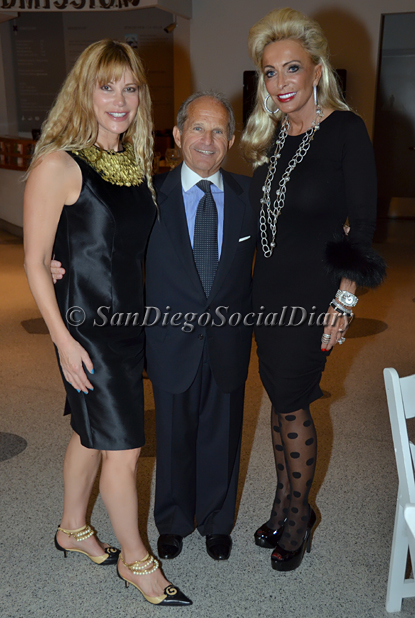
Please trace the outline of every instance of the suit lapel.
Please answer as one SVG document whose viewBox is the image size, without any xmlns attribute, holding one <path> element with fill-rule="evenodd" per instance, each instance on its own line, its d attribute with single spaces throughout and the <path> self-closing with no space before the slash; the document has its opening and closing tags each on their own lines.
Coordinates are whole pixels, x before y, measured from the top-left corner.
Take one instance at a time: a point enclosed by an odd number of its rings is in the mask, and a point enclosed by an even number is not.
<svg viewBox="0 0 415 618">
<path fill-rule="evenodd" d="M 199 293 L 205 296 L 198 272 L 194 261 L 193 252 L 189 236 L 181 183 L 181 166 L 179 166 L 167 174 L 165 180 L 157 192 L 157 197 L 160 208 L 160 224 L 165 226 L 171 238 L 174 247 L 190 279 Z M 242 190 L 239 184 L 229 172 L 221 170 L 224 183 L 224 219 L 222 249 L 217 271 L 208 300 L 211 301 L 219 290 L 233 261 L 239 242 L 241 226 L 244 218 L 245 204 L 241 198 Z"/>
<path fill-rule="evenodd" d="M 225 170 L 221 170 L 224 183 L 224 216 L 223 237 L 221 255 L 217 271 L 209 297 L 209 302 L 220 289 L 223 281 L 231 265 L 238 247 L 242 222 L 244 217 L 245 205 L 240 197 L 242 190 L 240 186 L 231 174 Z"/>
<path fill-rule="evenodd" d="M 195 265 L 192 248 L 189 236 L 181 183 L 181 165 L 168 173 L 164 182 L 161 186 L 158 192 L 157 197 L 160 210 L 160 224 L 165 226 L 175 249 L 190 279 L 197 289 L 199 293 L 204 294 L 203 288 Z"/>
</svg>

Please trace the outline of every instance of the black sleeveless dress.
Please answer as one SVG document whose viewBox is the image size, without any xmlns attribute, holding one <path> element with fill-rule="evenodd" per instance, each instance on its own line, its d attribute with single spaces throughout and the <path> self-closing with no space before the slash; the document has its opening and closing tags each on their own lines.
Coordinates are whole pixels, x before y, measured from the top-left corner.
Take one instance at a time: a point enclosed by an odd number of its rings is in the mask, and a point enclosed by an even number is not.
<svg viewBox="0 0 415 618">
<path fill-rule="evenodd" d="M 145 179 L 139 186 L 119 186 L 106 180 L 79 156 L 69 152 L 80 167 L 83 181 L 80 195 L 76 204 L 64 206 L 58 226 L 53 253 L 67 271 L 63 279 L 56 283 L 56 295 L 62 317 L 70 333 L 87 351 L 94 365 L 94 375 L 86 373 L 95 390 L 80 394 L 63 378 L 67 396 L 66 413 L 71 412 L 71 425 L 85 447 L 101 450 L 123 450 L 137 448 L 144 444 L 144 410 L 142 376 L 144 357 L 144 334 L 141 326 L 144 308 L 143 295 L 143 258 L 149 234 L 156 216 L 156 208 Z"/>
<path fill-rule="evenodd" d="M 293 170 L 287 187 L 285 204 L 279 218 L 275 250 L 270 258 L 265 258 L 259 242 L 253 278 L 253 295 L 254 311 L 262 316 L 262 324 L 255 326 L 255 336 L 258 346 L 260 376 L 267 392 L 278 413 L 289 413 L 307 406 L 322 395 L 319 384 L 328 354 L 321 351 L 321 338 L 324 326 L 318 323 L 318 317 L 325 314 L 339 286 L 340 281 L 334 281 L 329 277 L 324 261 L 324 254 L 327 243 L 343 233 L 343 224 L 349 219 L 351 240 L 363 246 L 370 245 L 376 223 L 376 173 L 372 146 L 362 119 L 353 113 L 345 111 L 334 111 L 321 124 L 303 161 Z M 281 177 L 304 136 L 287 136 L 272 185 L 270 197 L 273 201 Z M 262 189 L 268 169 L 267 163 L 255 171 L 251 187 L 252 204 L 259 214 Z"/>
</svg>

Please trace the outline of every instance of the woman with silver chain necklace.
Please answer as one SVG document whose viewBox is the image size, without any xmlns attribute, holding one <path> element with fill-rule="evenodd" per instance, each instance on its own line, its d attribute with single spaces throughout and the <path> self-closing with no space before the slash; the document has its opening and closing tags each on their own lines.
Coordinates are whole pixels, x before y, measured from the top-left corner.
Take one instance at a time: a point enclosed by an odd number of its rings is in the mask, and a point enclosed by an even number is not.
<svg viewBox="0 0 415 618">
<path fill-rule="evenodd" d="M 252 202 L 259 215 L 259 242 L 254 274 L 254 311 L 258 314 L 273 314 L 272 326 L 258 321 L 255 329 L 261 378 L 272 403 L 271 427 L 278 481 L 270 519 L 255 532 L 256 545 L 273 549 L 271 564 L 277 571 L 290 571 L 300 566 L 306 548 L 310 552 L 312 534 L 317 515 L 307 502 L 316 464 L 317 437 L 309 405 L 323 394 L 319 385 L 327 357 L 334 346 L 345 342 L 345 335 L 358 299 L 355 294 L 358 286 L 374 287 L 382 282 L 385 269 L 383 261 L 370 247 L 376 221 L 376 174 L 372 147 L 364 123 L 344 102 L 329 62 L 327 40 L 316 22 L 292 9 L 280 9 L 271 12 L 251 28 L 248 42 L 250 54 L 259 72 L 256 104 L 241 140 L 245 158 L 253 163 Z M 346 221 L 350 227 L 348 236 L 344 232 Z"/>
</svg>

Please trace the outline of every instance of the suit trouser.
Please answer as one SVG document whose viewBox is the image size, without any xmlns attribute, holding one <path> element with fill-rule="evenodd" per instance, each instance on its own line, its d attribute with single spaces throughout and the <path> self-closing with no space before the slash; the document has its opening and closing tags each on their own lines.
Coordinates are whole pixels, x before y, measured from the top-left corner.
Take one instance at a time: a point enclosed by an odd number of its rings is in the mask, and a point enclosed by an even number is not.
<svg viewBox="0 0 415 618">
<path fill-rule="evenodd" d="M 207 344 L 205 343 L 203 354 L 195 379 L 187 391 L 179 394 L 170 393 L 154 387 L 157 433 L 157 458 L 156 473 L 155 520 L 160 535 L 171 533 L 185 536 L 193 532 L 196 520 L 200 534 L 230 534 L 234 522 L 239 468 L 245 384 L 229 394 L 219 391 L 210 368 Z"/>
</svg>

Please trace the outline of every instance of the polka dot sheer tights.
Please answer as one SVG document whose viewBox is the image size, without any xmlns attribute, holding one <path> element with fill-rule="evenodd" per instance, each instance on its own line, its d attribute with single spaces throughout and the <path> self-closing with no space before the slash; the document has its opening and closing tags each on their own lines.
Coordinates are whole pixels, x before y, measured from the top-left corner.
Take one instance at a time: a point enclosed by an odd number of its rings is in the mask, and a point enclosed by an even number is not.
<svg viewBox="0 0 415 618">
<path fill-rule="evenodd" d="M 271 427 L 278 481 L 271 517 L 267 524 L 271 528 L 275 530 L 284 525 L 284 531 L 279 546 L 283 549 L 290 551 L 297 549 L 304 539 L 310 514 L 308 502 L 308 496 L 313 480 L 315 470 L 317 449 L 317 439 L 316 432 L 309 408 L 298 410 L 289 414 L 279 414 L 272 407 L 271 416 Z"/>
</svg>

